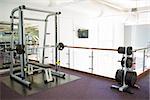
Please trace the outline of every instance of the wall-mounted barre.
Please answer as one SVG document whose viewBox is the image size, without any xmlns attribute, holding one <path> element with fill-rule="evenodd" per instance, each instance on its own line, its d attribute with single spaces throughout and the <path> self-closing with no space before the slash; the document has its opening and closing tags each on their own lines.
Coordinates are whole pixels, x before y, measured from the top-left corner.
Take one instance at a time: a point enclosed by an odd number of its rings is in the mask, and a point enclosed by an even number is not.
<svg viewBox="0 0 150 100">
<path fill-rule="evenodd" d="M 85 49 L 95 50 L 99 50 L 112 51 L 118 51 L 118 49 L 106 48 L 96 48 L 84 47 L 76 46 L 72 46 L 64 45 L 64 47 L 68 48 L 72 48 Z M 147 48 L 142 48 L 133 50 L 132 52 L 134 52 L 142 50 L 150 49 L 150 47 L 145 47 Z M 51 48 L 56 46 L 53 45 L 46 45 L 43 47 L 36 47 L 39 48 Z"/>
<path fill-rule="evenodd" d="M 85 49 L 98 50 L 112 51 L 118 51 L 118 49 L 114 49 L 106 48 L 93 48 L 85 47 L 71 46 L 64 45 L 64 47 L 70 48 L 74 48 Z M 146 48 L 141 48 L 133 50 L 132 52 L 137 52 L 138 51 L 150 49 L 150 47 L 144 47 Z"/>
<path fill-rule="evenodd" d="M 94 48 L 84 47 L 72 46 L 65 46 L 67 45 L 63 46 L 69 48 L 73 48 L 86 49 L 97 50 L 101 50 L 114 51 L 118 51 L 118 49 L 114 49 L 102 48 Z"/>
<path fill-rule="evenodd" d="M 135 49 L 135 52 L 138 51 L 150 49 L 150 47 L 146 47 L 146 48 Z"/>
</svg>

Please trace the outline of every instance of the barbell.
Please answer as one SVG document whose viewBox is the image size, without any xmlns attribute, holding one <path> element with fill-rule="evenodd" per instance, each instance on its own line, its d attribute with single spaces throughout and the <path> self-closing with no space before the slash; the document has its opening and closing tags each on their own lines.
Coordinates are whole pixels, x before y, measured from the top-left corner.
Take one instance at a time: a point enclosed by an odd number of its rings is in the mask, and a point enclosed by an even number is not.
<svg viewBox="0 0 150 100">
<path fill-rule="evenodd" d="M 15 49 L 18 54 L 22 54 L 25 53 L 24 47 L 26 46 L 23 45 L 16 45 L 16 49 Z"/>
<path fill-rule="evenodd" d="M 127 52 L 127 55 L 131 55 L 133 51 L 132 49 L 133 48 L 129 46 L 128 48 L 127 46 L 127 51 L 125 53 L 125 47 L 118 47 L 118 49 L 110 49 L 98 48 L 94 48 L 80 47 L 66 46 L 61 42 L 60 43 L 59 42 L 57 46 L 58 50 L 62 50 L 66 47 L 73 48 L 77 48 L 90 49 L 103 50 L 117 51 L 119 52 L 117 53 L 124 54 Z"/>
</svg>

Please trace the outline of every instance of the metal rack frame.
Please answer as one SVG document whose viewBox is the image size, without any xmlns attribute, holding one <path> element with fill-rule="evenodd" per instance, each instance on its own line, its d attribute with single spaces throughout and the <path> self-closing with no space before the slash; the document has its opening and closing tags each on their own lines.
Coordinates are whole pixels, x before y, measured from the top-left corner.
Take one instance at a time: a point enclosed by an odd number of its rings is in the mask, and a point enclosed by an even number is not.
<svg viewBox="0 0 150 100">
<path fill-rule="evenodd" d="M 42 21 L 45 21 L 45 24 L 47 24 L 47 20 L 46 19 L 50 16 L 54 15 L 57 16 L 57 14 L 60 14 L 60 12 L 54 12 L 43 10 L 31 8 L 29 8 L 24 5 L 23 5 L 21 6 L 20 6 L 16 8 L 15 8 L 12 10 L 10 18 L 11 18 L 11 29 L 12 37 L 11 41 L 13 41 L 14 29 L 14 19 L 18 19 L 19 21 L 19 42 L 22 47 L 26 46 L 25 45 L 25 40 L 24 25 L 24 20 Z M 28 87 L 31 87 L 31 82 L 30 82 L 25 79 L 26 75 L 25 74 L 25 70 L 24 70 L 25 68 L 28 64 L 26 57 L 26 54 L 25 53 L 21 54 L 20 55 L 21 71 L 19 74 L 18 76 L 18 74 L 14 74 L 13 69 L 13 65 L 14 65 L 13 61 L 13 57 L 14 57 L 13 51 L 11 51 L 11 59 L 12 57 L 11 61 L 10 72 L 10 77 L 18 81 Z M 24 18 L 23 13 L 24 15 L 23 11 L 25 10 L 33 11 L 37 12 L 48 13 L 48 15 L 45 20 L 41 19 L 29 18 Z M 15 49 L 14 46 L 14 42 L 11 42 L 11 48 L 12 50 Z M 14 16 L 14 15 L 18 10 L 18 17 Z M 56 38 L 55 36 L 56 40 L 57 40 L 57 31 L 56 33 Z M 25 51 L 26 51 L 25 47 L 24 50 Z M 57 45 L 57 41 L 56 42 Z M 57 50 L 56 51 L 57 53 Z M 57 60 L 57 57 L 56 58 Z"/>
</svg>

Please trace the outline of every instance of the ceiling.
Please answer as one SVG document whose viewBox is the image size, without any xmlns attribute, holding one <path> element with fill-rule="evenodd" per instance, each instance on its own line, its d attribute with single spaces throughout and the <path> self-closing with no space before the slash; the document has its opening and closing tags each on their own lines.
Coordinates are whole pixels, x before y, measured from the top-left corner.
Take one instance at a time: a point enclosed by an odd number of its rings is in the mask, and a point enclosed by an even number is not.
<svg viewBox="0 0 150 100">
<path fill-rule="evenodd" d="M 79 2 L 86 1 L 96 1 L 100 3 L 100 2 L 104 2 L 109 3 L 116 6 L 126 8 L 130 8 L 141 7 L 150 6 L 150 0 L 0 0 L 0 2 L 4 1 L 2 2 L 16 3 L 20 2 L 21 3 L 29 3 L 39 5 L 48 6 L 52 6 L 65 4 L 68 3 L 66 4 Z"/>
<path fill-rule="evenodd" d="M 120 7 L 127 8 L 132 8 L 141 7 L 150 6 L 150 0 L 103 0 L 105 1 L 113 4 Z M 98 0 L 100 1 L 102 0 Z"/>
<path fill-rule="evenodd" d="M 0 0 L 0 4 L 2 2 L 9 3 L 26 4 L 38 5 L 48 7 L 56 7 L 54 6 L 59 7 L 59 6 L 63 7 L 68 6 L 68 9 L 81 10 L 82 8 L 86 10 L 82 11 L 84 12 L 88 11 L 88 13 L 90 12 L 91 14 L 91 11 L 93 16 L 94 13 L 92 12 L 96 11 L 100 11 L 99 7 L 101 6 L 98 4 L 102 4 L 115 9 L 117 10 L 124 11 L 128 11 L 126 12 L 133 10 L 130 8 L 137 8 L 141 10 L 148 10 L 150 13 L 150 0 Z M 9 30 L 10 30 L 10 26 L 9 28 L 8 25 L 0 25 L 0 30 L 4 31 Z"/>
<path fill-rule="evenodd" d="M 25 4 L 23 5 L 29 5 L 27 4 L 34 6 L 35 4 L 35 6 L 52 7 L 56 7 L 60 8 L 67 7 L 67 9 L 73 9 L 78 11 L 79 9 L 77 8 L 84 8 L 81 10 L 85 10 L 83 12 L 88 9 L 89 10 L 91 9 L 93 11 L 97 11 L 94 9 L 102 6 L 100 5 L 104 5 L 119 11 L 125 12 L 129 12 L 132 11 L 132 8 L 137 8 L 133 10 L 135 11 L 139 11 L 144 10 L 145 12 L 145 10 L 150 12 L 150 0 L 0 0 L 0 2 L 13 3 L 15 3 L 19 5 Z M 93 5 L 91 8 L 91 3 L 92 3 L 95 2 L 95 8 Z M 82 7 L 85 6 L 87 7 Z M 71 8 L 68 8 L 69 7 Z"/>
</svg>

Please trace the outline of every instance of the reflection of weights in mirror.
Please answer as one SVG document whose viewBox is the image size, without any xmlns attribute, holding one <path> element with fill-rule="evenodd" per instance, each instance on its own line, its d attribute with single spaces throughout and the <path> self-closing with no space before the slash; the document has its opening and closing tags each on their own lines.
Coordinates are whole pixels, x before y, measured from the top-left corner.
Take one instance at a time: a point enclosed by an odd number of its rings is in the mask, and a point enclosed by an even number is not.
<svg viewBox="0 0 150 100">
<path fill-rule="evenodd" d="M 121 86 L 113 85 L 112 84 L 111 88 L 114 88 L 119 90 L 120 91 L 131 93 L 132 93 L 129 89 L 129 87 L 132 87 L 139 88 L 138 84 L 137 86 L 136 84 L 137 78 L 137 74 L 133 69 L 132 67 L 134 63 L 133 58 L 134 57 L 129 57 L 133 55 L 132 47 L 126 47 L 128 48 L 123 47 L 119 47 L 118 49 L 118 53 L 120 54 L 124 54 L 123 55 L 121 62 L 122 69 L 118 69 L 116 72 L 115 78 L 116 80 L 120 85 Z"/>
<path fill-rule="evenodd" d="M 6 69 L 10 67 L 10 60 L 11 60 L 10 56 L 10 52 L 4 52 L 3 55 L 3 60 L 2 69 Z"/>
<path fill-rule="evenodd" d="M 24 54 L 25 52 L 24 48 L 26 47 L 24 45 L 16 44 L 15 47 L 16 45 L 15 49 L 7 48 L 8 51 L 16 51 L 17 54 Z"/>
<path fill-rule="evenodd" d="M 16 51 L 18 54 L 22 54 L 25 53 L 24 48 L 26 46 L 20 45 L 16 45 Z"/>
<path fill-rule="evenodd" d="M 2 32 L 0 33 L 1 37 L 0 48 L 0 53 L 2 60 L 0 64 L 0 69 L 8 69 L 10 67 L 10 63 L 11 59 L 10 56 L 10 51 L 7 50 L 7 48 L 10 48 L 11 40 L 10 42 L 11 34 L 6 32 Z"/>
</svg>

